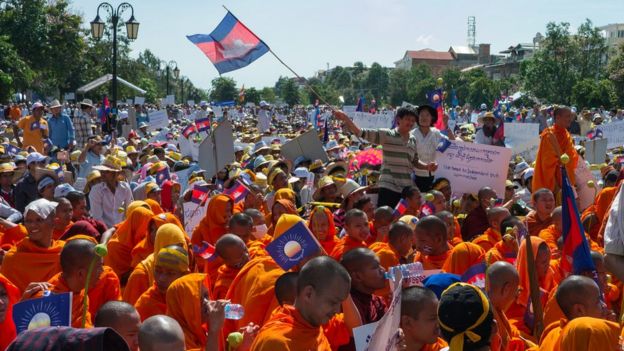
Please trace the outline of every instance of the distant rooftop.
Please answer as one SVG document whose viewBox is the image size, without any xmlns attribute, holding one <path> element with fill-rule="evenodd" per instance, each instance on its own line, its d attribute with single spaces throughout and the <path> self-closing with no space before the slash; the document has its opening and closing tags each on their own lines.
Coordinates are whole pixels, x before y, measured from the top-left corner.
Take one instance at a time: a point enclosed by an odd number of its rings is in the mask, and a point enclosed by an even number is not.
<svg viewBox="0 0 624 351">
<path fill-rule="evenodd" d="M 452 61 L 453 57 L 450 52 L 444 51 L 434 51 L 430 49 L 425 49 L 421 50 L 413 51 L 408 50 L 406 53 L 409 57 L 413 59 L 436 60 L 445 60 Z"/>
<path fill-rule="evenodd" d="M 474 48 L 468 46 L 452 45 L 449 49 L 449 51 L 453 51 L 456 54 L 460 54 L 477 55 L 477 53 Z"/>
</svg>

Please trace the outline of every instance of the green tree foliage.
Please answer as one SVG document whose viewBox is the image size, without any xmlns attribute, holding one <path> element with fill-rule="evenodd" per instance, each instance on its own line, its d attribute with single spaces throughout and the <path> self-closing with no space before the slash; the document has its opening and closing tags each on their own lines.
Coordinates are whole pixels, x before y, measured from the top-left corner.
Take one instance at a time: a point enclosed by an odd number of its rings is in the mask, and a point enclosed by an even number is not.
<svg viewBox="0 0 624 351">
<path fill-rule="evenodd" d="M 615 106 L 617 102 L 617 96 L 615 92 L 615 84 L 608 79 L 598 80 L 587 78 L 577 82 L 573 88 L 572 97 L 578 107 L 583 108 L 604 106 L 604 107 L 609 108 Z"/>
<path fill-rule="evenodd" d="M 245 102 L 252 102 L 255 104 L 259 104 L 261 97 L 260 92 L 256 89 L 252 87 L 245 90 Z"/>
<path fill-rule="evenodd" d="M 238 91 L 236 87 L 236 82 L 232 78 L 226 77 L 220 77 L 213 79 L 211 83 L 212 87 L 210 94 L 210 99 L 215 102 L 236 100 L 238 96 Z"/>
<path fill-rule="evenodd" d="M 291 106 L 298 105 L 301 101 L 301 97 L 299 93 L 299 89 L 295 81 L 291 79 L 285 78 L 280 77 L 280 80 L 278 80 L 279 86 L 276 84 L 276 91 L 280 91 L 278 94 L 282 100 L 287 104 Z"/>
<path fill-rule="evenodd" d="M 276 100 L 276 95 L 273 88 L 269 87 L 264 87 L 260 92 L 261 99 L 269 103 L 274 103 Z"/>
<path fill-rule="evenodd" d="M 616 89 L 617 99 L 618 97 L 618 103 L 620 106 L 624 104 L 624 43 L 616 51 L 609 61 L 607 71 L 608 77 L 613 83 Z"/>
</svg>

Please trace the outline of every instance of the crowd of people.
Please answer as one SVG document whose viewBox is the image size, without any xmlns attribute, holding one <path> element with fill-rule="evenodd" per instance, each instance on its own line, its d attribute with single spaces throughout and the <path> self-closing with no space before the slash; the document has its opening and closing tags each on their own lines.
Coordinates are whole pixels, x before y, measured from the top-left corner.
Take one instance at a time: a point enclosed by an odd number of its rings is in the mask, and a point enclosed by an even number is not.
<svg viewBox="0 0 624 351">
<path fill-rule="evenodd" d="M 388 348 L 413 351 L 548 350 L 620 350 L 622 291 L 624 276 L 624 227 L 619 230 L 618 194 L 624 174 L 615 155 L 600 167 L 602 187 L 589 207 L 581 209 L 582 226 L 595 269 L 573 272 L 564 248 L 563 231 L 570 227 L 560 203 L 564 168 L 573 185 L 576 167 L 585 160 L 569 131 L 579 125 L 575 109 L 563 106 L 509 111 L 501 115 L 481 106 L 476 123 L 470 121 L 471 110 L 446 111 L 442 116 L 434 106 L 404 106 L 395 110 L 395 126 L 387 129 L 361 129 L 343 111 L 325 108 L 326 124 L 311 125 L 307 107 L 240 106 L 222 109 L 218 116 L 207 103 L 167 107 L 169 127 L 153 131 L 148 117 L 158 106 L 126 106 L 112 120 L 109 111 L 86 99 L 74 105 L 52 103 L 12 104 L 3 111 L 4 141 L 0 148 L 0 350 L 48 350 L 51 344 L 63 349 L 168 350 L 355 350 L 354 328 L 380 321 L 393 305 L 393 289 L 400 289 L 400 326 Z M 503 195 L 487 184 L 479 184 L 477 193 L 454 193 L 451 180 L 437 176 L 436 150 L 441 139 L 494 144 L 497 127 L 518 112 L 517 122 L 540 122 L 541 143 L 535 160 L 512 159 Z M 33 329 L 17 334 L 11 308 L 18 302 L 71 291 L 71 326 Z M 192 150 L 226 118 L 233 124 L 233 161 L 212 175 L 200 168 Z M 266 247 L 299 223 L 306 226 L 319 244 L 319 250 L 285 271 Z M 282 154 L 283 144 L 316 127 L 329 159 L 289 158 Z M 424 281 L 394 287 L 386 273 L 396 266 L 418 264 Z M 380 154 L 380 162 L 367 164 L 353 162 L 363 152 Z M 610 113 L 596 110 L 590 129 L 603 122 Z M 196 226 L 188 226 L 196 212 L 184 208 L 206 209 Z M 233 188 L 244 186 L 243 196 L 233 196 Z M 613 111 L 612 119 L 621 119 L 622 111 Z M 443 131 L 433 127 L 443 118 Z"/>
</svg>

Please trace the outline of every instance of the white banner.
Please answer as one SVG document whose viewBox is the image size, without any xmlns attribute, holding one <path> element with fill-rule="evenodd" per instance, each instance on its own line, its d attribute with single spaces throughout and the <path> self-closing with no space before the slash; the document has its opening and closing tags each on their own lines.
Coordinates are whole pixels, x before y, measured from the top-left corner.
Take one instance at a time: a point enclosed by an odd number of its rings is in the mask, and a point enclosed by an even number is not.
<svg viewBox="0 0 624 351">
<path fill-rule="evenodd" d="M 516 153 L 516 148 L 523 147 L 525 143 L 535 138 L 539 137 L 539 123 L 504 123 L 504 130 L 505 142 L 507 146 L 512 148 Z"/>
<path fill-rule="evenodd" d="M 140 97 L 136 96 L 134 100 L 134 104 L 137 105 L 143 105 L 145 103 L 145 99 L 144 97 Z"/>
<path fill-rule="evenodd" d="M 342 107 L 342 111 L 346 113 L 346 114 L 355 113 L 356 111 L 357 106 L 355 105 L 343 105 Z"/>
<path fill-rule="evenodd" d="M 175 103 L 175 95 L 168 95 L 164 98 L 163 103 L 166 105 L 174 105 Z"/>
<path fill-rule="evenodd" d="M 609 140 L 606 148 L 610 149 L 619 147 L 624 145 L 624 121 L 619 121 L 601 125 L 599 129 L 603 132 L 603 137 Z"/>
<path fill-rule="evenodd" d="M 208 202 L 207 200 L 204 207 L 200 206 L 193 202 L 184 202 L 184 224 L 185 230 L 188 235 L 192 235 L 194 229 L 205 215 L 207 208 Z"/>
<path fill-rule="evenodd" d="M 64 101 L 75 100 L 75 93 L 71 92 L 72 93 L 65 93 L 64 96 Z"/>
<path fill-rule="evenodd" d="M 521 156 L 526 162 L 530 163 L 534 161 L 536 157 L 540 142 L 540 138 L 538 137 L 526 141 L 521 145 L 516 146 L 512 150 L 512 156 L 514 157 Z"/>
<path fill-rule="evenodd" d="M 436 160 L 438 164 L 438 169 L 435 174 L 436 177 L 443 177 L 449 179 L 455 194 L 470 193 L 476 194 L 484 186 L 489 186 L 496 191 L 499 197 L 503 197 L 505 189 L 505 181 L 507 177 L 509 163 L 511 156 L 511 149 L 507 148 L 480 144 L 451 141 L 451 145 L 442 153 L 437 151 L 436 156 Z"/>
<path fill-rule="evenodd" d="M 379 320 L 374 332 L 370 337 L 370 342 L 365 350 L 375 351 L 379 350 L 392 351 L 398 350 L 399 333 L 401 316 L 401 302 L 402 288 L 393 288 L 393 294 L 391 302 L 384 316 Z M 403 280 L 398 273 L 396 280 L 396 286 L 401 287 Z"/>
<path fill-rule="evenodd" d="M 220 106 L 213 106 L 212 108 L 213 112 L 215 115 L 215 117 L 219 118 L 223 117 L 223 108 Z"/>
<path fill-rule="evenodd" d="M 191 107 L 195 106 L 195 101 L 193 100 L 187 100 L 187 104 L 190 108 Z"/>
<path fill-rule="evenodd" d="M 363 112 L 355 112 L 351 114 L 353 122 L 360 128 L 376 129 L 381 128 L 391 128 L 394 118 L 394 111 L 388 111 L 382 114 L 374 114 Z"/>
<path fill-rule="evenodd" d="M 605 162 L 605 158 L 608 144 L 608 139 L 605 138 L 601 139 L 587 140 L 585 143 L 585 160 L 591 164 L 601 164 Z"/>
<path fill-rule="evenodd" d="M 169 122 L 166 110 L 157 110 L 159 111 L 154 111 L 149 114 L 149 123 L 148 130 L 153 131 L 164 128 L 168 127 Z"/>
</svg>

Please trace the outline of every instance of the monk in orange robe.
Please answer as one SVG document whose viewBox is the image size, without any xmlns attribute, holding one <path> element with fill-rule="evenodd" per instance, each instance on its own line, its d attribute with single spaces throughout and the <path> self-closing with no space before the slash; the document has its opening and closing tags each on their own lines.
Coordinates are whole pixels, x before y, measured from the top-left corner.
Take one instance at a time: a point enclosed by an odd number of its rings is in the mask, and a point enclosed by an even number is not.
<svg viewBox="0 0 624 351">
<path fill-rule="evenodd" d="M 154 284 L 154 264 L 157 253 L 163 248 L 170 245 L 178 245 L 188 252 L 187 239 L 183 230 L 175 224 L 167 223 L 158 228 L 155 239 L 154 249 L 154 253 L 149 256 L 139 264 L 135 268 L 129 278 L 123 293 L 123 300 L 131 304 L 135 304 L 139 297 Z"/>
<path fill-rule="evenodd" d="M 0 349 L 6 349 L 11 342 L 16 338 L 16 328 L 13 319 L 12 310 L 15 303 L 19 302 L 20 296 L 20 292 L 16 286 L 4 276 L 0 273 L 0 296 L 7 298 L 3 302 L 3 308 L 0 312 Z"/>
<path fill-rule="evenodd" d="M 217 255 L 223 260 L 224 264 L 219 267 L 218 272 L 215 278 L 212 293 L 214 299 L 224 299 L 231 284 L 238 273 L 241 269 L 249 260 L 249 255 L 248 250 L 243 240 L 239 237 L 233 234 L 226 234 L 217 241 L 215 248 Z"/>
<path fill-rule="evenodd" d="M 201 246 L 204 241 L 213 246 L 222 235 L 227 233 L 227 224 L 232 214 L 234 204 L 233 199 L 228 195 L 220 194 L 213 197 L 210 201 L 207 208 L 206 214 L 204 217 L 193 231 L 191 240 L 193 245 Z"/>
<path fill-rule="evenodd" d="M 209 316 L 208 311 L 214 308 L 222 310 L 226 302 L 224 301 L 210 301 L 209 291 L 206 285 L 206 275 L 199 273 L 193 273 L 184 276 L 178 279 L 171 284 L 167 290 L 166 298 L 167 306 L 167 315 L 174 319 L 178 322 L 184 333 L 185 339 L 185 345 L 187 350 L 206 350 L 210 347 L 215 350 L 222 350 L 223 339 L 222 334 L 220 329 L 221 325 L 209 325 Z"/>
<path fill-rule="evenodd" d="M 503 261 L 499 261 L 489 266 L 486 272 L 486 291 L 492 305 L 495 318 L 498 324 L 498 338 L 492 338 L 492 349 L 504 351 L 519 350 L 523 350 L 530 345 L 520 338 L 520 334 L 519 330 L 509 323 L 505 311 L 513 302 L 517 293 L 519 282 L 519 276 L 517 271 L 514 266 L 507 262 Z"/>
<path fill-rule="evenodd" d="M 92 321 L 92 317 L 89 311 L 89 300 L 87 295 L 85 295 L 85 286 L 94 287 L 96 284 L 102 271 L 102 258 L 96 255 L 95 250 L 96 245 L 93 241 L 81 238 L 73 238 L 65 244 L 60 255 L 60 263 L 63 270 L 47 282 L 51 285 L 49 289 L 52 293 L 60 294 L 61 293 L 72 292 L 72 315 L 71 326 L 75 328 L 89 328 L 93 326 Z M 86 280 L 89 269 L 92 269 L 91 280 Z M 36 293 L 38 297 L 42 296 L 43 290 Z"/>
<path fill-rule="evenodd" d="M 527 230 L 531 236 L 538 236 L 540 231 L 551 225 L 553 221 L 552 214 L 555 208 L 555 198 L 552 192 L 547 189 L 539 189 L 534 192 L 532 196 L 534 204 L 534 209 L 527 214 L 526 221 Z"/>
<path fill-rule="evenodd" d="M 164 211 L 160 205 L 160 203 L 154 199 L 148 198 L 144 200 L 150 207 L 155 216 L 156 215 L 164 213 Z"/>
<path fill-rule="evenodd" d="M 263 324 L 251 347 L 251 351 L 294 350 L 308 350 L 331 351 L 331 346 L 323 330 L 322 326 L 328 323 L 332 317 L 340 311 L 340 305 L 334 302 L 346 300 L 349 294 L 351 280 L 348 273 L 340 264 L 328 257 L 324 256 L 314 258 L 305 264 L 299 273 L 298 282 L 298 292 L 294 306 L 286 305 L 281 308 L 279 312 L 272 314 L 267 322 Z"/>
<path fill-rule="evenodd" d="M 55 221 L 53 235 L 54 240 L 59 240 L 63 235 L 71 226 L 74 222 L 72 220 L 73 209 L 70 201 L 65 198 L 59 198 L 55 200 L 58 202 L 55 213 Z"/>
<path fill-rule="evenodd" d="M 486 231 L 481 235 L 472 240 L 472 242 L 482 247 L 485 252 L 489 251 L 492 248 L 500 241 L 502 240 L 502 236 L 499 230 L 501 222 L 506 218 L 510 216 L 510 212 L 506 208 L 502 207 L 492 207 L 485 212 L 487 212 L 488 220 L 490 225 Z"/>
<path fill-rule="evenodd" d="M 155 214 L 148 223 L 148 234 L 133 248 L 131 253 L 132 257 L 132 267 L 136 267 L 141 262 L 154 252 L 154 244 L 156 233 L 159 227 L 167 223 L 177 224 L 182 230 L 185 230 L 179 219 L 173 214 L 166 212 L 168 213 Z"/>
<path fill-rule="evenodd" d="M 470 242 L 462 242 L 453 248 L 448 258 L 442 267 L 442 271 L 449 273 L 456 274 L 461 276 L 465 273 L 467 269 L 474 265 L 483 261 L 485 253 L 481 247 Z"/>
<path fill-rule="evenodd" d="M 25 220 L 28 236 L 22 240 L 14 247 L 6 253 L 0 271 L 6 277 L 23 292 L 30 282 L 45 282 L 61 271 L 59 257 L 65 241 L 53 241 L 54 213 L 56 203 L 43 199 L 39 199 L 30 203 L 25 210 Z"/>
<path fill-rule="evenodd" d="M 613 322 L 602 319 L 589 317 L 582 317 L 570 321 L 564 328 L 561 335 L 561 350 L 616 350 L 621 347 L 620 342 L 621 329 L 618 323 Z"/>
<path fill-rule="evenodd" d="M 568 156 L 569 162 L 564 165 L 571 184 L 575 184 L 575 175 L 574 171 L 579 160 L 579 157 L 574 147 L 574 142 L 567 129 L 570 125 L 572 121 L 571 109 L 567 107 L 557 107 L 554 111 L 554 122 L 553 126 L 545 129 L 540 136 L 540 143 L 536 157 L 532 185 L 533 191 L 543 188 L 550 189 L 553 193 L 557 193 L 561 188 L 561 174 L 559 166 L 562 165 L 560 158 L 564 153 Z"/>
<path fill-rule="evenodd" d="M 350 209 L 345 216 L 344 229 L 346 234 L 336 245 L 330 256 L 339 261 L 346 252 L 355 248 L 363 247 L 367 248 L 366 241 L 370 234 L 370 231 L 367 214 L 362 211 L 357 209 Z"/>
<path fill-rule="evenodd" d="M 408 224 L 401 222 L 396 222 L 391 227 L 388 236 L 388 242 L 374 242 L 369 248 L 376 254 L 379 259 L 380 264 L 386 271 L 391 267 L 401 264 L 405 264 L 411 261 L 408 257 L 413 244 L 413 232 Z M 381 296 L 385 298 L 387 303 L 391 298 L 391 290 L 388 282 L 386 282 L 386 286 L 382 289 L 375 291 L 375 295 Z"/>
<path fill-rule="evenodd" d="M 463 241 L 461 233 L 461 227 L 456 217 L 450 212 L 445 210 L 435 213 L 435 216 L 443 220 L 447 227 L 447 239 L 451 248 Z"/>
<path fill-rule="evenodd" d="M 520 279 L 520 289 L 516 299 L 506 311 L 507 316 L 512 324 L 522 333 L 523 337 L 527 338 L 533 342 L 537 342 L 538 336 L 533 335 L 533 325 L 525 322 L 526 321 L 532 320 L 532 313 L 526 310 L 531 304 L 530 295 L 530 287 L 527 260 L 526 240 L 523 240 L 520 246 L 516 266 Z M 552 283 L 550 267 L 550 251 L 547 244 L 543 240 L 538 237 L 531 236 L 530 238 L 533 251 L 533 258 L 535 263 L 536 273 L 541 294 L 540 298 L 542 306 L 544 306 L 549 293 L 552 287 L 550 284 Z"/>
<path fill-rule="evenodd" d="M 184 249 L 178 246 L 172 245 L 160 250 L 157 255 L 154 268 L 154 284 L 145 292 L 140 297 L 135 304 L 135 307 L 139 313 L 142 321 L 152 316 L 166 313 L 166 292 L 169 286 L 177 279 L 189 273 L 189 261 L 187 253 Z"/>
<path fill-rule="evenodd" d="M 273 239 L 275 228 L 280 217 L 284 214 L 298 215 L 298 213 L 294 202 L 286 198 L 281 198 L 274 201 L 272 208 L 272 211 L 268 217 L 271 223 L 266 235 L 259 239 L 253 240 L 248 243 L 249 251 L 251 257 L 257 257 L 261 255 L 269 255 L 264 249 Z M 289 189 L 281 189 L 277 191 L 279 192 L 282 190 L 291 190 Z M 281 192 L 281 194 L 290 194 L 287 192 Z"/>
<path fill-rule="evenodd" d="M 102 266 L 102 272 L 94 286 L 90 288 L 88 292 L 89 302 L 89 311 L 93 317 L 95 316 L 100 307 L 109 301 L 118 301 L 122 299 L 120 283 L 119 279 L 113 270 L 107 266 Z"/>
<path fill-rule="evenodd" d="M 438 300 L 435 294 L 429 289 L 417 286 L 413 286 L 403 290 L 401 298 L 401 319 L 400 324 L 405 336 L 405 342 L 407 346 L 407 350 L 416 350 L 439 351 L 448 346 L 446 342 L 439 337 L 439 328 L 437 320 L 437 314 Z"/>
<path fill-rule="evenodd" d="M 121 222 L 113 235 L 107 244 L 108 249 L 108 253 L 105 257 L 105 264 L 113 269 L 124 285 L 133 267 L 131 266 L 132 258 L 131 254 L 132 250 L 147 234 L 149 221 L 154 215 L 152 211 L 142 206 L 138 206 L 129 211 L 125 220 Z"/>
<path fill-rule="evenodd" d="M 24 225 L 19 224 L 15 224 L 8 222 L 3 223 L 4 228 L 2 232 L 0 232 L 0 249 L 3 249 L 7 251 L 17 244 L 20 241 L 28 235 L 27 231 Z"/>
<path fill-rule="evenodd" d="M 327 254 L 331 253 L 339 241 L 339 240 L 336 236 L 336 229 L 332 213 L 326 208 L 322 206 L 317 206 L 312 211 L 309 218 L 308 226 L 319 242 Z"/>
<path fill-rule="evenodd" d="M 442 269 L 451 252 L 451 248 L 447 240 L 447 227 L 443 220 L 435 216 L 428 216 L 421 219 L 416 226 L 415 232 L 417 252 L 414 258 L 414 262 L 421 262 L 425 270 L 438 270 Z"/>
</svg>

